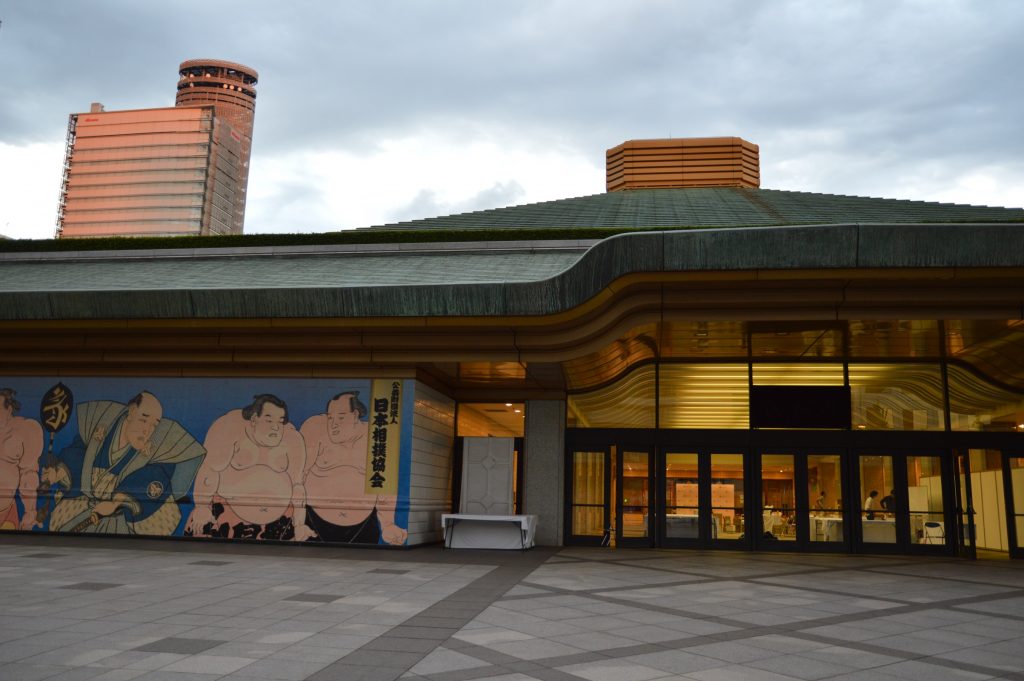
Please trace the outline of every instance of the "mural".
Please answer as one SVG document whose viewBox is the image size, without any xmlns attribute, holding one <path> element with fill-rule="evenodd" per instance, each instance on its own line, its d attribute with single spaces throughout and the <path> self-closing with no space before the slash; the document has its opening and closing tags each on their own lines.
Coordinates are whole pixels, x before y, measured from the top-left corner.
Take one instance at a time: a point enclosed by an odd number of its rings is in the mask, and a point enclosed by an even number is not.
<svg viewBox="0 0 1024 681">
<path fill-rule="evenodd" d="M 413 382 L 409 381 L 334 379 L 199 379 L 94 377 L 57 380 L 33 377 L 1 379 L 0 398 L 0 530 L 205 537 L 232 539 L 404 545 L 407 540 Z M 39 403 L 39 422 L 20 413 L 23 405 Z"/>
<path fill-rule="evenodd" d="M 42 452 L 43 440 L 42 429 L 38 422 L 18 416 L 21 404 L 15 399 L 16 392 L 10 388 L 1 388 L 0 393 L 0 530 L 22 529 L 29 530 L 37 526 L 36 504 L 39 481 L 39 460 Z"/>
</svg>

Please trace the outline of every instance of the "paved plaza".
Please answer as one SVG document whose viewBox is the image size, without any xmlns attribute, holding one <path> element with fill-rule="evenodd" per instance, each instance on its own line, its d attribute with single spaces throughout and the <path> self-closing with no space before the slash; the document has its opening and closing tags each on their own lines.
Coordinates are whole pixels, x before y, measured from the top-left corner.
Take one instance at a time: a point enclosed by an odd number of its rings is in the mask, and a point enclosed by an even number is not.
<svg viewBox="0 0 1024 681">
<path fill-rule="evenodd" d="M 455 551 L 431 547 L 400 551 L 168 541 L 2 535 L 0 547 L 0 681 L 47 679 L 113 681 L 267 680 L 412 681 L 648 681 L 676 679 L 718 681 L 813 679 L 865 680 L 1024 679 L 1024 564 L 999 561 L 836 555 L 538 548 L 527 552 Z"/>
</svg>

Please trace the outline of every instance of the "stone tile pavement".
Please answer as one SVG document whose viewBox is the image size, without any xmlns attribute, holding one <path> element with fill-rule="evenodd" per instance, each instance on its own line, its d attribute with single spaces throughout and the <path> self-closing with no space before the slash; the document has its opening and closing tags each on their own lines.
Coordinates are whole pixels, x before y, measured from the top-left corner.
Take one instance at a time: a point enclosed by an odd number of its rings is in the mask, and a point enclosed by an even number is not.
<svg viewBox="0 0 1024 681">
<path fill-rule="evenodd" d="M 968 562 L 954 559 L 802 554 L 537 548 L 528 552 L 446 551 L 434 546 L 404 551 L 15 535 L 0 535 L 0 681 L 68 680 L 125 681 L 257 680 L 430 681 L 771 681 L 841 679 L 850 681 L 1024 679 L 1024 564 L 1005 561 Z"/>
</svg>

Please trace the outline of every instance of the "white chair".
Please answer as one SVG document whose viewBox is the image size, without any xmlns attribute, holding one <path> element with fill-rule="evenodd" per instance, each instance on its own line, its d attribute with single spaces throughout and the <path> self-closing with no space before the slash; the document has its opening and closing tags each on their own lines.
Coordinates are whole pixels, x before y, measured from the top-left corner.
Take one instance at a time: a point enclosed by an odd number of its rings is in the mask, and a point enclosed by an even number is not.
<svg viewBox="0 0 1024 681">
<path fill-rule="evenodd" d="M 922 543 L 927 544 L 944 545 L 945 541 L 944 526 L 942 522 L 932 521 L 926 521 L 923 526 L 923 532 Z"/>
</svg>

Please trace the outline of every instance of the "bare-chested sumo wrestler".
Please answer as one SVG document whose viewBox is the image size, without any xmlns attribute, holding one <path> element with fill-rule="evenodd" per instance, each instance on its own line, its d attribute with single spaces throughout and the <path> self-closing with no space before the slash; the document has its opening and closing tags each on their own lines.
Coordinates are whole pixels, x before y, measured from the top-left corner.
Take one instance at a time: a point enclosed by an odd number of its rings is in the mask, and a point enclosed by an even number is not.
<svg viewBox="0 0 1024 681">
<path fill-rule="evenodd" d="M 39 485 L 39 461 L 43 448 L 43 430 L 37 421 L 17 416 L 21 404 L 15 399 L 15 391 L 4 387 L 0 392 L 0 530 L 31 530 L 36 523 L 37 489 Z M 19 519 L 17 510 L 16 495 L 20 498 L 24 511 Z"/>
<path fill-rule="evenodd" d="M 365 493 L 366 477 L 368 423 L 364 419 L 367 414 L 366 406 L 359 400 L 357 391 L 337 394 L 328 402 L 325 413 L 310 417 L 300 428 L 306 447 L 306 470 L 304 478 L 306 497 L 305 522 L 311 539 L 329 542 L 373 544 L 384 542 L 397 545 L 404 544 L 408 531 L 394 524 L 396 498 L 392 495 L 378 495 Z"/>
<path fill-rule="evenodd" d="M 302 480 L 305 452 L 302 437 L 289 421 L 286 402 L 273 395 L 260 394 L 246 408 L 229 411 L 211 425 L 204 443 L 208 454 L 197 476 L 194 491 L 195 507 L 186 526 L 186 535 L 271 540 L 295 540 L 295 527 L 302 519 L 293 516 L 304 503 Z"/>
</svg>

